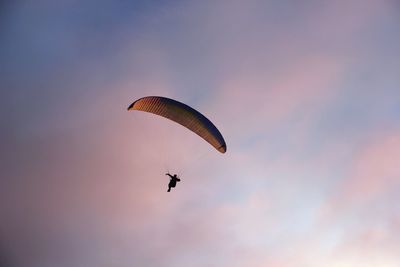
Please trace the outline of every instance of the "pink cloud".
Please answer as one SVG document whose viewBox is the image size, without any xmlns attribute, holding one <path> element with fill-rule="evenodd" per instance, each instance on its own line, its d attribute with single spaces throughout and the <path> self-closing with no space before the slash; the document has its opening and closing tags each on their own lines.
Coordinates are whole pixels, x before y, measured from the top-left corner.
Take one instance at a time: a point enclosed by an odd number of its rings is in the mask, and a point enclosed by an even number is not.
<svg viewBox="0 0 400 267">
<path fill-rule="evenodd" d="M 365 143 L 358 151 L 351 163 L 347 179 L 345 179 L 341 185 L 337 201 L 343 204 L 351 202 L 361 203 L 377 199 L 390 192 L 394 189 L 400 186 L 400 168 L 397 166 L 400 158 L 400 132 L 394 131 L 395 132 L 383 133 L 375 136 Z"/>
<path fill-rule="evenodd" d="M 339 222 L 344 225 L 360 224 L 362 219 L 369 222 L 373 225 L 379 217 L 383 221 L 393 221 L 392 212 L 393 207 L 386 202 L 394 201 L 388 196 L 393 196 L 400 187 L 400 171 L 398 164 L 400 157 L 400 131 L 388 131 L 370 136 L 354 156 L 349 163 L 349 169 L 345 178 L 340 181 L 336 189 L 326 203 L 321 208 L 321 227 L 328 227 L 334 222 Z M 377 218 L 376 213 L 383 213 Z"/>
<path fill-rule="evenodd" d="M 359 155 L 355 158 L 350 175 L 350 179 L 346 181 L 345 191 L 345 195 L 351 198 L 356 198 L 360 197 L 364 199 L 367 198 L 367 199 L 376 197 L 399 186 L 400 186 L 400 170 L 399 166 L 400 154 L 400 132 L 393 132 L 395 133 L 384 134 L 373 139 L 359 151 Z"/>
</svg>

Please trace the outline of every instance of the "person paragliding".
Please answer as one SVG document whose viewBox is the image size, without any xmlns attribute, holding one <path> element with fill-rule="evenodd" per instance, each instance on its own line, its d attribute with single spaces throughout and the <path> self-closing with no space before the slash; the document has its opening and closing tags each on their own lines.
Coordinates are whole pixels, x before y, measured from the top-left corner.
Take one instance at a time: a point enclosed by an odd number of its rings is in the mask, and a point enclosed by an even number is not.
<svg viewBox="0 0 400 267">
<path fill-rule="evenodd" d="M 176 185 L 176 183 L 181 181 L 177 175 L 176 174 L 172 175 L 168 173 L 164 174 L 167 175 L 170 177 L 170 181 L 168 185 L 168 189 L 167 192 L 170 192 L 171 188 L 174 188 Z"/>
<path fill-rule="evenodd" d="M 151 113 L 163 117 L 183 126 L 203 139 L 207 142 L 219 152 L 223 154 L 227 152 L 227 146 L 221 133 L 213 123 L 206 117 L 198 111 L 187 105 L 176 100 L 160 96 L 147 96 L 138 99 L 129 105 L 128 111 L 139 111 Z M 170 181 L 168 185 L 168 192 L 177 185 L 175 184 L 180 181 L 179 177 L 175 174 L 173 175 L 166 173 L 170 178 Z"/>
</svg>

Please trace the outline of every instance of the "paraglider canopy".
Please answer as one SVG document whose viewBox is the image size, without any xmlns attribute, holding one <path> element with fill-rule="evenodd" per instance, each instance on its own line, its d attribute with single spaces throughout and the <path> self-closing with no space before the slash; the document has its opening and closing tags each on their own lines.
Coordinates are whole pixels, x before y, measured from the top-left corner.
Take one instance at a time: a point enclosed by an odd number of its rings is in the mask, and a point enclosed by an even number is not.
<svg viewBox="0 0 400 267">
<path fill-rule="evenodd" d="M 220 152 L 225 153 L 227 149 L 225 141 L 221 133 L 212 122 L 199 112 L 187 105 L 169 98 L 157 96 L 146 96 L 135 101 L 128 107 L 128 111 L 135 110 L 143 111 L 155 114 L 171 120 L 187 128 L 198 135 L 210 144 Z"/>
</svg>

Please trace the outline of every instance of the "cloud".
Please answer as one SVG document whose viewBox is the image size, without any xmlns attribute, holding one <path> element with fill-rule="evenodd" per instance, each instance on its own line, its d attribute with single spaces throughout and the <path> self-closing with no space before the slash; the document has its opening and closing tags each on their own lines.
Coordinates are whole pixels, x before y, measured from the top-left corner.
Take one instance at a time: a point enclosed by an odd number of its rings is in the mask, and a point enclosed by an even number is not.
<svg viewBox="0 0 400 267">
<path fill-rule="evenodd" d="M 400 144 L 399 133 L 397 130 L 380 132 L 370 137 L 360 146 L 349 165 L 346 177 L 338 185 L 336 193 L 330 203 L 335 210 L 342 209 L 347 210 L 354 207 L 360 206 L 377 201 L 381 201 L 388 198 L 389 195 L 394 194 L 399 185 L 398 178 L 400 175 L 399 169 L 397 167 L 397 161 L 400 156 L 399 152 Z"/>
<path fill-rule="evenodd" d="M 376 226 L 387 219 L 394 223 L 398 171 L 396 167 L 399 145 L 396 131 L 372 137 L 377 123 L 365 128 L 360 136 L 343 128 L 350 115 L 340 111 L 343 98 L 354 98 L 348 80 L 359 67 L 353 60 L 361 56 L 367 63 L 371 58 L 357 48 L 374 29 L 372 25 L 388 11 L 382 1 L 286 4 L 282 2 L 230 1 L 134 6 L 96 2 L 96 10 L 90 1 L 82 7 L 75 1 L 67 1 L 62 8 L 45 1 L 38 7 L 29 2 L 11 13 L 2 57 L 13 63 L 2 78 L 10 90 L 5 91 L 2 119 L 2 140 L 0 193 L 1 237 L 7 253 L 21 262 L 20 266 L 213 266 L 330 266 L 337 263 L 336 255 L 345 261 L 351 252 L 358 257 L 359 250 L 342 245 L 349 241 L 350 247 L 360 247 L 363 242 L 371 244 L 364 251 L 371 251 L 381 244 L 389 244 L 389 256 L 396 259 L 392 250 L 399 240 L 385 241 L 397 226 Z M 220 155 L 196 136 L 166 120 L 148 114 L 125 111 L 130 102 L 145 95 L 164 95 L 183 101 L 202 111 L 221 129 L 228 142 L 228 154 Z M 167 178 L 163 175 L 167 170 L 179 172 L 183 180 L 171 194 L 166 193 Z M 317 213 L 324 208 L 336 213 L 321 224 Z M 366 103 L 374 103 L 377 111 L 383 104 L 372 94 L 364 93 Z M 363 219 L 369 222 L 361 232 L 353 233 Z M 22 52 L 15 62 L 9 51 Z M 383 210 L 385 215 L 379 220 L 370 219 Z M 395 99 L 394 93 L 384 87 L 382 92 Z M 364 202 L 370 203 L 378 200 L 379 204 L 363 207 Z M 372 45 L 367 52 L 377 55 Z M 379 113 L 391 122 L 386 113 Z"/>
</svg>

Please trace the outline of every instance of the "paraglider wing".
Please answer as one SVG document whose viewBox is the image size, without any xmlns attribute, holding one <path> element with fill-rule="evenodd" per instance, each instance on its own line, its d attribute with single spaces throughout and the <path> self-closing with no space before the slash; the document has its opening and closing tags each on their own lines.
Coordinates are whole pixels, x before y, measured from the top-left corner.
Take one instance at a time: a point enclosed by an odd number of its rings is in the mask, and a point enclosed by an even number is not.
<svg viewBox="0 0 400 267">
<path fill-rule="evenodd" d="M 138 99 L 128 107 L 128 110 L 139 110 L 155 114 L 169 119 L 187 128 L 201 137 L 215 148 L 222 153 L 226 153 L 226 144 L 222 135 L 212 122 L 199 112 L 185 104 L 172 99 L 156 96 L 149 96 Z"/>
</svg>

